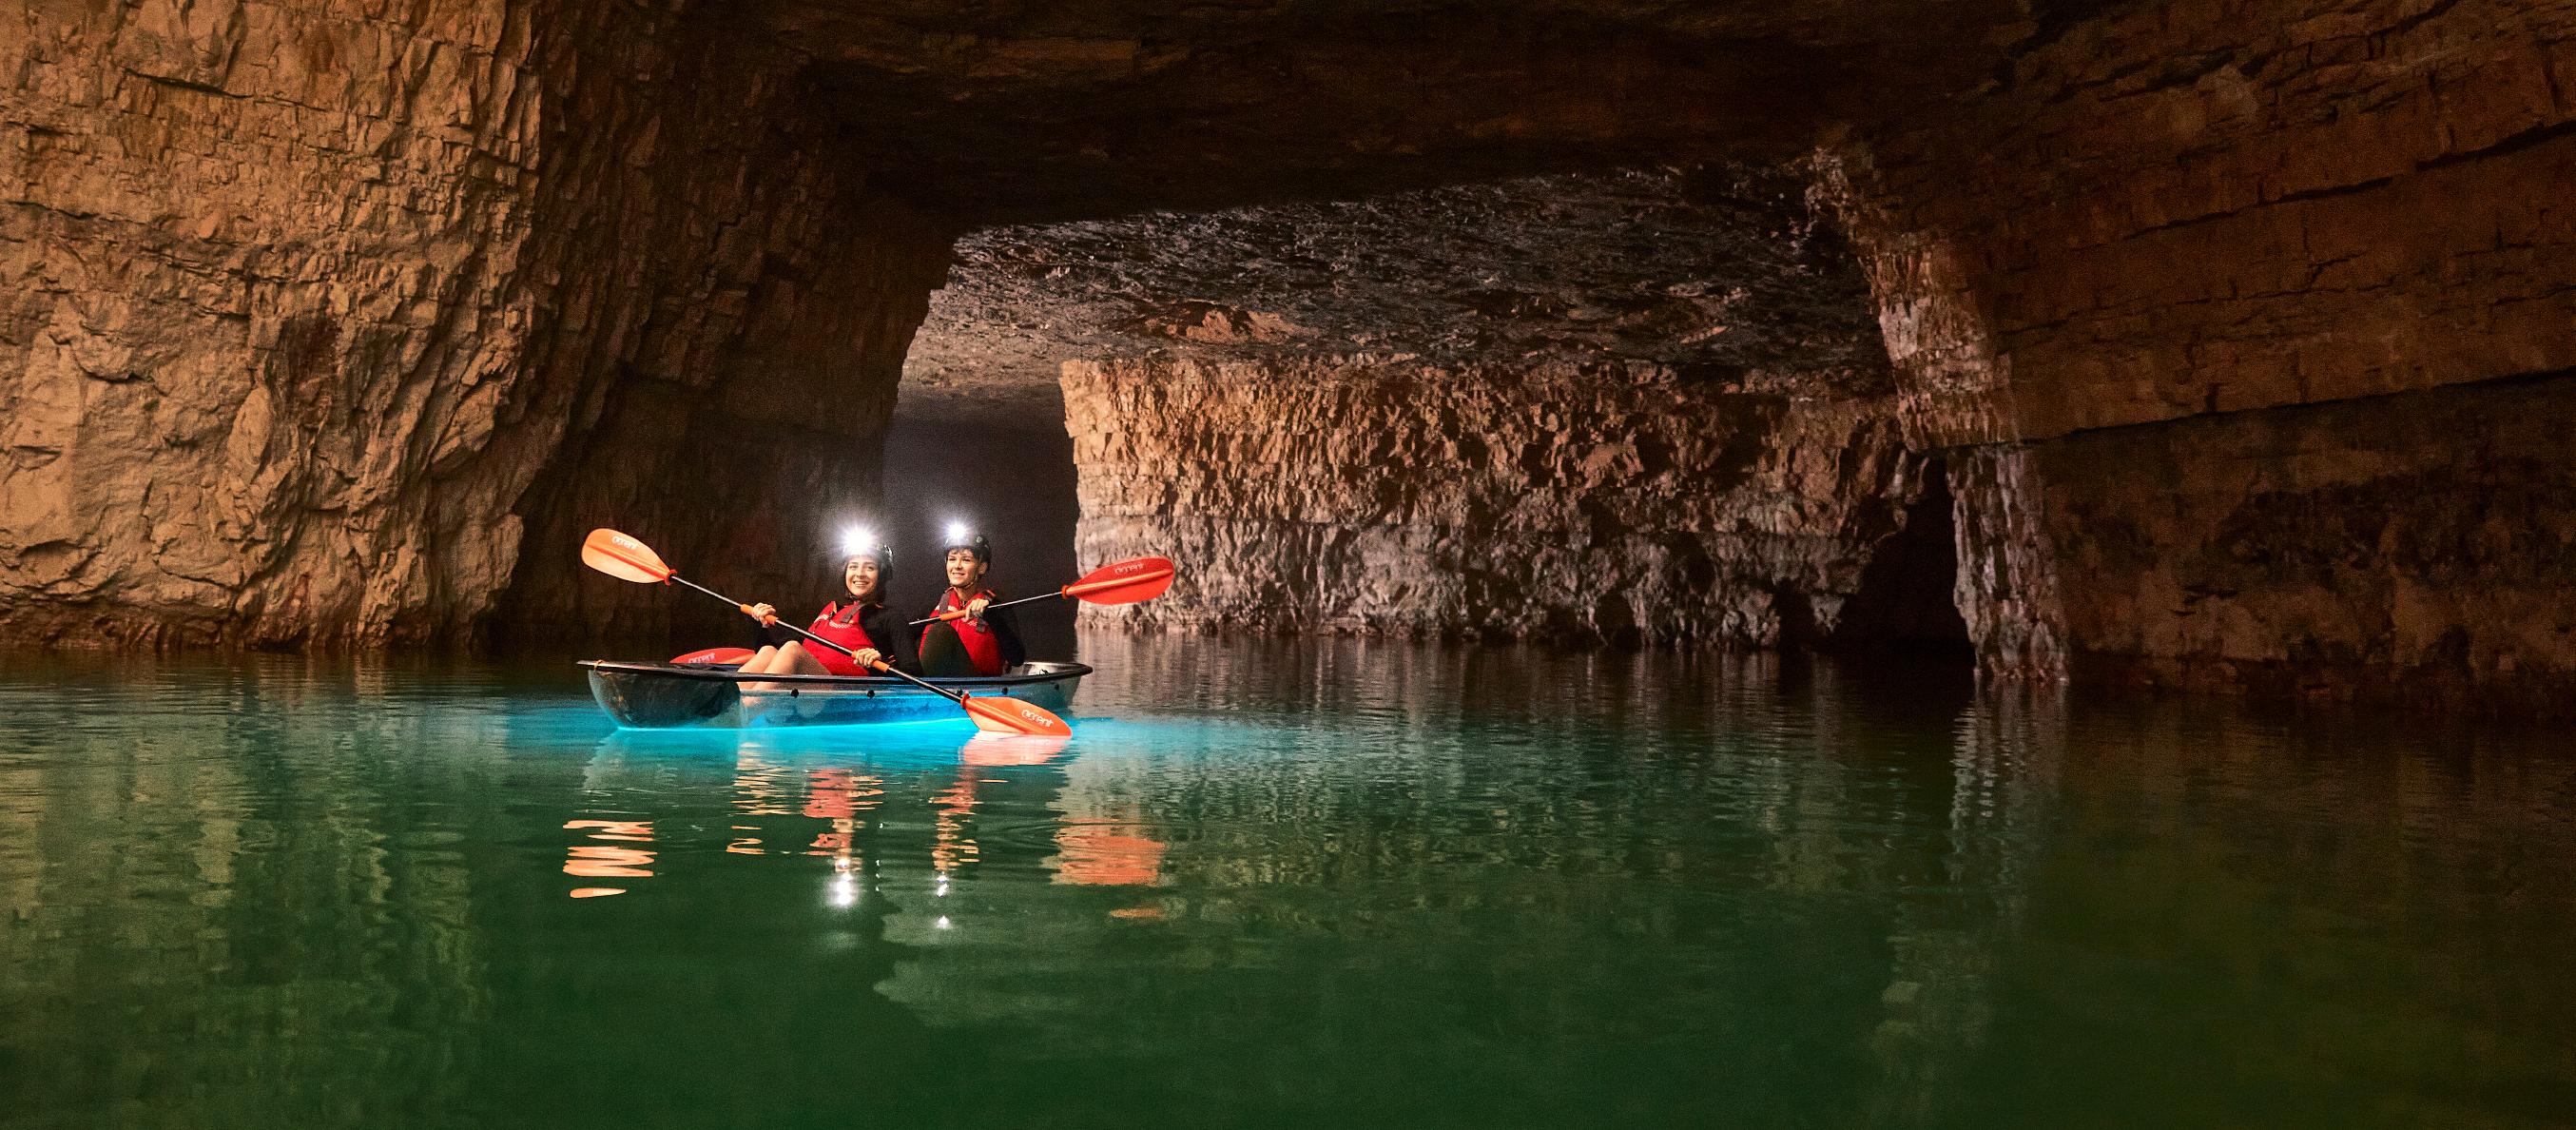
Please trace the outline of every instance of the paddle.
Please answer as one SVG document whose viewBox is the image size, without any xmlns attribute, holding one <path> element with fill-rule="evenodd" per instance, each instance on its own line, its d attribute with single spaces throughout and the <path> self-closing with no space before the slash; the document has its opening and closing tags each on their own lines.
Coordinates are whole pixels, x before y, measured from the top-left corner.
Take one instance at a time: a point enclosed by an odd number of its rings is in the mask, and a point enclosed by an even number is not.
<svg viewBox="0 0 2576 1130">
<path fill-rule="evenodd" d="M 583 544 L 582 559 L 586 565 L 620 579 L 642 583 L 680 583 L 751 614 L 751 607 L 681 577 L 640 541 L 612 529 L 595 529 Z M 881 660 L 869 665 L 877 671 L 900 678 L 960 704 L 978 728 L 990 732 L 1070 737 L 1069 725 L 1047 710 L 1016 700 L 998 697 L 976 698 L 940 687 L 898 670 Z M 772 618 L 775 625 L 856 658 L 854 650 Z"/>
<path fill-rule="evenodd" d="M 1145 557 L 1105 566 L 1054 593 L 1043 594 L 987 606 L 985 611 L 1059 597 L 1111 605 L 1135 603 L 1158 596 L 1168 589 L 1175 576 L 1174 566 L 1167 558 Z M 911 622 L 913 626 L 961 618 L 968 615 L 963 609 L 941 612 L 933 617 Z"/>
</svg>

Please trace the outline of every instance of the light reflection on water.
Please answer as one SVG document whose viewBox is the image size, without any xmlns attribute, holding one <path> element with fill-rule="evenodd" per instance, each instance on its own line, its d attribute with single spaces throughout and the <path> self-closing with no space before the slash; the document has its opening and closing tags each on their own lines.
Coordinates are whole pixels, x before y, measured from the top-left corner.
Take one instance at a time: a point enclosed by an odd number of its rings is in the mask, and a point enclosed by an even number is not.
<svg viewBox="0 0 2576 1130">
<path fill-rule="evenodd" d="M 565 666 L 8 657 L 0 702 L 0 1126 L 728 1126 L 1025 1124 L 1814 1126 L 2559 1125 L 2576 1106 L 2575 767 L 2547 731 L 2213 701 L 1975 690 L 1958 679 L 1748 657 L 1590 656 L 1345 641 L 1247 642 L 1088 636 L 1070 743 L 991 739 L 962 724 L 737 733 L 612 731 Z"/>
</svg>

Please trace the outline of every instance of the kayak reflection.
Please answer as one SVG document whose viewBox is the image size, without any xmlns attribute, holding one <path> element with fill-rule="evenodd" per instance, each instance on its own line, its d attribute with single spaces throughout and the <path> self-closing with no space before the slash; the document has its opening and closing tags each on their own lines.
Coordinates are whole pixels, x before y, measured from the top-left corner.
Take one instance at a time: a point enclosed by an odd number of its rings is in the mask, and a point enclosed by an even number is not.
<svg viewBox="0 0 2576 1130">
<path fill-rule="evenodd" d="M 832 862 L 824 902 L 844 909 L 876 897 L 911 891 L 947 901 L 989 865 L 1018 881 L 1084 886 L 1152 886 L 1162 873 L 1165 851 L 1133 798 L 1077 784 L 1073 768 L 1080 759 L 1068 738 L 980 733 L 961 743 L 928 733 L 894 735 L 865 749 L 849 749 L 847 736 L 794 731 L 732 732 L 721 743 L 704 740 L 715 735 L 622 731 L 602 742 L 583 776 L 582 790 L 603 805 L 572 812 L 564 830 L 582 833 L 582 842 L 569 846 L 565 874 L 583 877 L 707 879 L 709 866 L 778 866 L 734 857 L 819 857 Z M 727 820 L 686 819 L 682 813 L 704 806 L 669 785 L 692 777 L 706 780 Z M 948 931 L 964 920 L 943 901 L 927 904 L 933 930 Z M 708 779 L 705 757 L 724 756 L 731 764 Z M 583 887 L 573 897 L 625 893 L 624 888 Z M 1117 918 L 1155 917 L 1156 910 L 1112 910 Z M 639 795 L 665 811 L 637 811 Z"/>
</svg>

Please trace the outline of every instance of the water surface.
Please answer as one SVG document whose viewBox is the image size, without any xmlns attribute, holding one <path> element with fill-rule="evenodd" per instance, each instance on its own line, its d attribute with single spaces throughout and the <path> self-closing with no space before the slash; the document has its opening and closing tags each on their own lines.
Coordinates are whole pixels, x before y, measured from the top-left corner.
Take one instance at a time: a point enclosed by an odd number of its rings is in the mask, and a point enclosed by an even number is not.
<svg viewBox="0 0 2576 1130">
<path fill-rule="evenodd" d="M 0 1127 L 1597 1126 L 2561 1126 L 2576 1106 L 2576 765 L 2548 730 L 2329 709 L 1974 687 L 1956 675 L 1871 673 L 1767 657 L 1579 656 L 1352 641 L 1239 642 L 1087 635 L 1074 741 L 1059 747 L 980 741 L 962 724 L 743 733 L 614 731 L 566 664 L 0 657 Z"/>
</svg>

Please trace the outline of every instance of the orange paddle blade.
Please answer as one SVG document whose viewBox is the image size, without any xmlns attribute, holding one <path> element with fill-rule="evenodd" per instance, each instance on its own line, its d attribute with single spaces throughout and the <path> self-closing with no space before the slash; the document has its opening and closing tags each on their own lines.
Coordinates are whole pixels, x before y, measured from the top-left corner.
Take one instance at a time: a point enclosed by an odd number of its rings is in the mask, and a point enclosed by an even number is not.
<svg viewBox="0 0 2576 1130">
<path fill-rule="evenodd" d="M 1092 603 L 1109 604 L 1133 603 L 1159 596 L 1169 588 L 1176 574 L 1172 561 L 1161 557 L 1145 557 L 1104 566 L 1061 590 L 1064 595 Z"/>
<path fill-rule="evenodd" d="M 739 663 L 752 657 L 755 653 L 749 649 L 734 647 L 701 650 L 676 657 L 668 662 L 675 664 L 708 664 Z"/>
<path fill-rule="evenodd" d="M 966 697 L 960 700 L 977 728 L 986 732 L 1068 737 L 1071 733 L 1069 726 L 1061 719 L 1049 711 L 1017 700 L 1000 697 Z"/>
<path fill-rule="evenodd" d="M 621 579 L 643 583 L 658 583 L 667 580 L 673 573 L 651 549 L 636 539 L 612 529 L 602 528 L 593 531 L 584 541 L 581 560 L 588 566 Z"/>
</svg>

